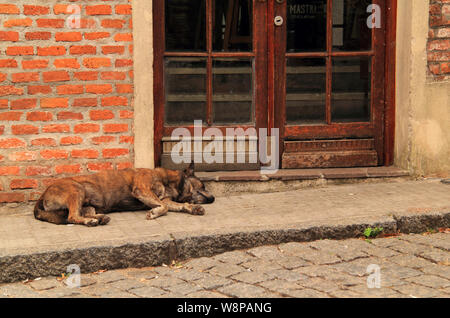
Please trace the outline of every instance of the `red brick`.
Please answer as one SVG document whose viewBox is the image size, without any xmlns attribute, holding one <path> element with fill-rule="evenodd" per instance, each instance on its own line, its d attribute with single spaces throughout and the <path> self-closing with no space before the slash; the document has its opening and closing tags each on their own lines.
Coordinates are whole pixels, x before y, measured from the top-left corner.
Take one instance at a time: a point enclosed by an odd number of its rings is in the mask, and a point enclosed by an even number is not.
<svg viewBox="0 0 450 318">
<path fill-rule="evenodd" d="M 99 94 L 107 94 L 112 92 L 112 85 L 108 84 L 93 84 L 89 85 L 86 85 L 86 93 Z"/>
<path fill-rule="evenodd" d="M 105 120 L 112 119 L 114 118 L 114 114 L 112 111 L 108 110 L 91 110 L 89 114 L 90 114 L 90 119 L 93 120 Z"/>
<path fill-rule="evenodd" d="M 121 156 L 124 156 L 129 154 L 129 149 L 123 148 L 114 148 L 110 149 L 103 149 L 102 152 L 103 158 L 113 158 Z"/>
<path fill-rule="evenodd" d="M 16 166 L 0 166 L 0 176 L 6 176 L 19 175 L 20 173 L 20 167 Z"/>
<path fill-rule="evenodd" d="M 100 78 L 103 80 L 125 80 L 126 78 L 126 73 L 122 72 L 109 71 L 107 72 L 103 72 L 100 74 Z"/>
<path fill-rule="evenodd" d="M 1 112 L 0 115 L 0 121 L 19 121 L 23 113 L 21 112 L 10 111 L 8 112 Z"/>
<path fill-rule="evenodd" d="M 113 28 L 120 29 L 124 27 L 126 21 L 122 19 L 103 19 L 101 23 L 102 27 L 107 28 Z"/>
<path fill-rule="evenodd" d="M 46 68 L 48 65 L 49 60 L 26 60 L 22 61 L 22 68 L 25 69 L 35 69 Z"/>
<path fill-rule="evenodd" d="M 92 54 L 96 54 L 96 48 L 95 46 L 87 45 L 79 45 L 75 46 L 71 46 L 69 50 L 70 54 L 75 55 Z"/>
<path fill-rule="evenodd" d="M 133 40 L 133 38 L 132 33 L 119 33 L 114 36 L 114 40 L 117 42 L 132 42 Z"/>
<path fill-rule="evenodd" d="M 119 143 L 123 143 L 134 144 L 134 137 L 132 136 L 120 136 L 119 141 Z"/>
<path fill-rule="evenodd" d="M 0 203 L 10 203 L 21 202 L 25 201 L 25 195 L 22 193 L 0 193 Z"/>
<path fill-rule="evenodd" d="M 114 96 L 112 97 L 105 97 L 101 99 L 101 105 L 106 107 L 107 106 L 127 106 L 128 104 L 128 100 L 126 97 Z"/>
<path fill-rule="evenodd" d="M 99 157 L 99 153 L 97 150 L 93 149 L 74 149 L 76 150 L 72 150 L 71 154 L 72 158 L 78 158 L 91 159 L 95 159 Z"/>
<path fill-rule="evenodd" d="M 56 146 L 56 143 L 54 139 L 52 138 L 39 138 L 32 140 L 31 143 L 32 146 Z"/>
<path fill-rule="evenodd" d="M 65 24 L 65 20 L 63 19 L 38 19 L 36 20 L 38 28 L 63 28 Z"/>
<path fill-rule="evenodd" d="M 28 86 L 28 94 L 32 95 L 39 94 L 49 94 L 52 92 L 52 88 L 50 86 L 46 86 L 39 85 L 35 86 Z"/>
<path fill-rule="evenodd" d="M 38 134 L 39 132 L 39 128 L 35 126 L 29 125 L 13 125 L 12 127 L 11 125 L 11 130 L 14 135 L 23 135 Z"/>
<path fill-rule="evenodd" d="M 112 163 L 108 162 L 100 163 L 95 162 L 97 163 L 88 163 L 87 166 L 88 170 L 91 171 L 97 171 L 108 170 L 112 170 L 113 168 Z"/>
<path fill-rule="evenodd" d="M 108 143 L 114 142 L 116 139 L 116 137 L 112 136 L 101 136 L 97 137 L 93 137 L 91 142 L 97 145 Z"/>
<path fill-rule="evenodd" d="M 37 50 L 37 54 L 40 56 L 59 56 L 64 55 L 66 54 L 66 50 L 64 46 L 52 46 L 48 47 L 38 47 Z"/>
<path fill-rule="evenodd" d="M 116 92 L 120 94 L 133 93 L 134 91 L 133 85 L 131 84 L 116 84 Z"/>
<path fill-rule="evenodd" d="M 96 124 L 88 123 L 84 123 L 86 124 L 79 124 L 74 126 L 74 133 L 86 133 L 99 132 L 100 130 L 100 125 Z"/>
<path fill-rule="evenodd" d="M 74 164 L 72 165 L 59 165 L 55 166 L 55 172 L 58 174 L 76 174 L 81 173 L 82 169 L 80 164 Z"/>
<path fill-rule="evenodd" d="M 125 110 L 121 110 L 119 113 L 120 118 L 125 119 L 130 119 L 134 118 L 134 113 L 133 111 Z"/>
<path fill-rule="evenodd" d="M 35 5 L 24 5 L 24 14 L 27 15 L 45 15 L 49 13 L 50 11 L 48 7 Z"/>
<path fill-rule="evenodd" d="M 102 46 L 102 53 L 106 55 L 107 54 L 123 54 L 125 51 L 125 47 L 123 46 L 113 46 L 107 45 L 109 46 Z"/>
<path fill-rule="evenodd" d="M 0 41 L 10 41 L 15 42 L 19 40 L 19 33 L 15 31 L 0 31 Z"/>
<path fill-rule="evenodd" d="M 28 176 L 44 175 L 48 176 L 52 174 L 50 166 L 28 166 L 26 169 L 25 175 Z"/>
<path fill-rule="evenodd" d="M 27 27 L 32 25 L 33 21 L 31 18 L 22 18 L 20 19 L 11 19 L 4 21 L 3 26 L 6 27 Z"/>
<path fill-rule="evenodd" d="M 19 47 L 7 47 L 6 51 L 6 55 L 16 56 L 33 55 L 34 55 L 34 47 L 32 46 L 21 46 Z"/>
<path fill-rule="evenodd" d="M 54 66 L 57 68 L 68 68 L 79 69 L 80 67 L 80 65 L 76 59 L 56 59 L 54 62 Z"/>
<path fill-rule="evenodd" d="M 9 138 L 5 139 L 0 139 L 0 148 L 6 149 L 17 148 L 22 148 L 26 146 L 26 143 L 22 140 L 15 138 Z"/>
<path fill-rule="evenodd" d="M 36 107 L 37 103 L 37 99 L 21 99 L 17 100 L 12 100 L 11 103 L 11 108 L 12 110 L 23 109 L 31 109 Z"/>
<path fill-rule="evenodd" d="M 23 95 L 23 88 L 12 86 L 0 86 L 0 96 L 17 95 Z"/>
<path fill-rule="evenodd" d="M 81 72 L 78 72 L 74 73 L 74 77 L 79 80 L 86 81 L 93 81 L 98 79 L 98 72 L 94 71 L 85 71 Z"/>
<path fill-rule="evenodd" d="M 69 155 L 68 151 L 62 150 L 52 150 L 47 149 L 40 151 L 40 154 L 43 159 L 66 159 L 70 156 Z"/>
<path fill-rule="evenodd" d="M 66 71 L 51 71 L 47 72 L 44 72 L 42 73 L 44 82 L 51 82 L 68 81 L 70 80 L 70 76 L 68 72 Z"/>
<path fill-rule="evenodd" d="M 0 82 L 2 82 L 6 80 L 7 76 L 7 74 L 0 73 Z"/>
<path fill-rule="evenodd" d="M 51 37 L 51 32 L 26 32 L 25 35 L 25 39 L 28 40 L 49 40 Z"/>
<path fill-rule="evenodd" d="M 90 5 L 92 6 L 87 6 L 85 7 L 85 11 L 87 15 L 109 15 L 112 13 L 112 9 L 110 5 Z"/>
<path fill-rule="evenodd" d="M 83 118 L 83 114 L 81 113 L 72 112 L 68 112 L 64 111 L 66 112 L 59 112 L 57 115 L 57 119 L 60 120 L 82 120 Z"/>
<path fill-rule="evenodd" d="M 0 4 L 0 14 L 20 14 L 20 10 L 16 5 L 10 4 Z"/>
<path fill-rule="evenodd" d="M 97 99 L 95 98 L 77 98 L 79 99 L 75 99 L 72 105 L 72 106 L 77 107 L 93 107 L 97 106 Z"/>
<path fill-rule="evenodd" d="M 80 144 L 84 141 L 83 140 L 81 137 L 77 136 L 68 136 L 66 137 L 62 137 L 60 141 L 60 144 L 63 145 L 75 145 Z"/>
<path fill-rule="evenodd" d="M 115 10 L 116 14 L 123 15 L 131 15 L 132 13 L 132 6 L 128 4 L 120 4 L 115 6 Z"/>
<path fill-rule="evenodd" d="M 60 95 L 83 94 L 84 88 L 82 85 L 61 85 L 57 87 L 57 94 Z"/>
<path fill-rule="evenodd" d="M 115 63 L 116 68 L 117 67 L 121 67 L 132 66 L 133 64 L 133 60 L 129 59 L 117 59 Z"/>
<path fill-rule="evenodd" d="M 67 42 L 75 42 L 80 41 L 82 40 L 82 36 L 81 32 L 57 32 L 55 35 L 55 41 L 60 42 L 58 41 Z"/>
<path fill-rule="evenodd" d="M 71 14 L 76 10 L 69 8 L 69 4 L 56 4 L 53 6 L 53 10 L 54 14 L 58 15 L 61 14 Z M 81 13 L 81 9 L 79 6 L 80 11 Z"/>
<path fill-rule="evenodd" d="M 28 112 L 26 116 L 27 120 L 32 121 L 50 121 L 54 118 L 53 117 L 52 113 L 48 112 L 45 112 L 35 111 L 33 112 Z"/>
<path fill-rule="evenodd" d="M 37 158 L 37 154 L 36 152 L 26 151 L 22 151 L 20 152 L 15 152 L 10 154 L 9 156 L 9 160 L 12 161 L 35 161 Z"/>
<path fill-rule="evenodd" d="M 12 82 L 14 83 L 31 82 L 35 82 L 40 80 L 39 75 L 39 73 L 35 72 L 28 72 L 26 73 L 18 73 L 12 74 Z"/>
<path fill-rule="evenodd" d="M 0 60 L 0 68 L 14 68 L 18 67 L 18 64 L 16 60 L 14 59 L 4 59 Z"/>
<path fill-rule="evenodd" d="M 36 188 L 38 187 L 38 183 L 37 180 L 31 179 L 16 179 L 11 181 L 10 186 L 11 190 L 18 189 L 31 189 Z"/>
<path fill-rule="evenodd" d="M 133 164 L 130 162 L 118 162 L 120 163 L 116 163 L 116 166 L 117 170 L 122 170 L 130 168 L 133 168 Z"/>
<path fill-rule="evenodd" d="M 87 40 L 95 40 L 107 38 L 111 35 L 110 34 L 109 32 L 92 32 L 90 33 L 84 33 L 84 38 Z"/>
<path fill-rule="evenodd" d="M 104 124 L 103 127 L 103 132 L 106 133 L 116 133 L 127 132 L 128 130 L 128 124 Z"/>
<path fill-rule="evenodd" d="M 64 108 L 68 107 L 68 99 L 66 98 L 42 98 L 40 104 L 42 109 L 43 108 Z"/>
<path fill-rule="evenodd" d="M 8 107 L 9 100 L 7 99 L 0 99 L 0 109 L 7 109 Z M 3 127 L 4 130 L 4 126 L 1 126 L 0 127 Z M 2 131 L 3 133 L 3 130 Z"/>
<path fill-rule="evenodd" d="M 83 61 L 83 65 L 87 68 L 95 69 L 103 67 L 110 67 L 111 65 L 111 61 L 109 58 L 93 57 L 91 58 L 84 58 Z"/>
<path fill-rule="evenodd" d="M 42 128 L 43 133 L 66 133 L 70 132 L 70 126 L 66 124 L 50 124 L 52 125 L 47 125 Z"/>
</svg>

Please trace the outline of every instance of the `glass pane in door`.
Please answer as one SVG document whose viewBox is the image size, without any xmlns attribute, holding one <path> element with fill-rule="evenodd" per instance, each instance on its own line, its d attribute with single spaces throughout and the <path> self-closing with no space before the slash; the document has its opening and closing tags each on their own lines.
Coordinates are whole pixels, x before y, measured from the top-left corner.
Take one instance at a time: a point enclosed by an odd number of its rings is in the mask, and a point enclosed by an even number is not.
<svg viewBox="0 0 450 318">
<path fill-rule="evenodd" d="M 213 59 L 213 122 L 216 124 L 234 124 L 252 123 L 254 118 L 253 113 L 253 67 L 251 58 L 229 58 L 225 59 Z"/>
<path fill-rule="evenodd" d="M 169 1 L 165 1 L 165 41 L 166 51 L 206 51 L 206 0 L 171 0 Z"/>
<path fill-rule="evenodd" d="M 287 29 L 287 52 L 321 52 L 326 50 L 327 38 L 326 39 L 327 21 L 327 0 L 287 0 L 287 19 L 286 23 Z"/>
<path fill-rule="evenodd" d="M 252 0 L 216 0 L 212 1 L 214 9 L 213 16 L 213 51 L 233 51 L 248 52 L 252 51 L 252 23 L 253 19 Z"/>
<path fill-rule="evenodd" d="M 338 51 L 355 51 L 370 50 L 372 47 L 372 38 L 371 40 L 372 31 L 367 22 L 372 13 L 367 11 L 370 4 L 372 4 L 372 0 L 333 0 L 333 50 Z"/>
<path fill-rule="evenodd" d="M 332 120 L 335 122 L 365 122 L 370 121 L 371 101 L 371 64 L 372 58 L 368 57 L 342 57 L 333 59 L 332 100 L 331 108 L 332 112 Z"/>
<path fill-rule="evenodd" d="M 206 116 L 206 59 L 193 57 L 183 58 L 174 57 L 165 59 L 165 97 L 166 101 L 165 106 L 165 122 L 170 125 L 183 124 L 191 124 L 196 120 L 205 120 Z"/>
<path fill-rule="evenodd" d="M 321 124 L 326 123 L 326 60 L 323 58 L 287 58 L 286 77 L 286 118 L 287 124 Z"/>
</svg>

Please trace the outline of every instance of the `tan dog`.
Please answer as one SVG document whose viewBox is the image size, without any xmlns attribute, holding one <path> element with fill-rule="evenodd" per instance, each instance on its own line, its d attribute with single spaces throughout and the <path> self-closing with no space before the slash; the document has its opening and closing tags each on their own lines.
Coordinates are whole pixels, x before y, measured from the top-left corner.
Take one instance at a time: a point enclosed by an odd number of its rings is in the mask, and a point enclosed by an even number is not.
<svg viewBox="0 0 450 318">
<path fill-rule="evenodd" d="M 199 204 L 210 203 L 214 202 L 214 197 L 206 191 L 203 183 L 195 177 L 193 163 L 185 171 L 169 170 L 163 168 L 149 169 L 128 169 L 120 171 L 111 170 L 85 176 L 79 176 L 61 179 L 49 186 L 36 203 L 34 213 L 36 219 L 57 224 L 65 224 L 70 223 L 94 226 L 107 224 L 111 219 L 103 213 L 119 211 L 133 211 L 150 209 L 147 214 L 147 219 L 154 219 L 163 215 L 169 211 L 189 213 L 195 215 L 203 215 L 205 211 Z"/>
</svg>

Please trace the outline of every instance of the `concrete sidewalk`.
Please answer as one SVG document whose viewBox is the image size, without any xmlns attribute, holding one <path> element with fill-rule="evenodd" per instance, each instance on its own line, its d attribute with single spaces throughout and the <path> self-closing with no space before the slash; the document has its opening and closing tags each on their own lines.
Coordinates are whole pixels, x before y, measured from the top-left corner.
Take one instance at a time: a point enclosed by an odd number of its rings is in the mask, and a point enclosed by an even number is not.
<svg viewBox="0 0 450 318">
<path fill-rule="evenodd" d="M 360 236 L 367 226 L 381 226 L 388 232 L 420 232 L 439 227 L 450 227 L 450 186 L 435 180 L 422 181 L 404 181 L 388 183 L 358 184 L 331 186 L 276 193 L 251 194 L 218 198 L 214 204 L 206 206 L 206 215 L 201 217 L 177 213 L 171 213 L 156 220 L 146 221 L 144 212 L 113 213 L 109 225 L 92 228 L 70 225 L 56 225 L 34 220 L 31 206 L 25 210 L 0 213 L 0 282 L 10 282 L 29 278 L 62 274 L 69 264 L 78 264 L 83 272 L 92 272 L 102 269 L 153 266 L 169 262 L 173 259 L 179 260 L 217 254 L 225 251 L 293 241 L 309 241 L 325 238 L 340 239 Z"/>
</svg>

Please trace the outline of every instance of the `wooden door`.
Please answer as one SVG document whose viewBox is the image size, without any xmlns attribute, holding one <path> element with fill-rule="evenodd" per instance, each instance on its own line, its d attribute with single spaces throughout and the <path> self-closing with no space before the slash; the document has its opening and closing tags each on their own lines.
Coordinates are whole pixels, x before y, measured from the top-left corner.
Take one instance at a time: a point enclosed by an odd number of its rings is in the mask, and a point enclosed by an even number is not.
<svg viewBox="0 0 450 318">
<path fill-rule="evenodd" d="M 178 128 L 185 128 L 194 133 L 194 121 L 202 121 L 202 129 L 217 128 L 225 134 L 228 128 L 257 129 L 267 126 L 267 1 L 257 0 L 154 0 L 154 64 L 155 80 L 154 84 L 155 104 L 155 163 L 168 167 L 175 167 L 170 158 L 172 132 Z M 226 164 L 208 165 L 207 170 L 240 169 L 254 169 L 260 166 L 256 164 Z"/>
<path fill-rule="evenodd" d="M 384 33 L 385 23 L 385 0 L 273 0 L 270 18 L 274 20 L 273 33 L 273 57 L 274 99 L 272 104 L 273 126 L 280 128 L 280 139 L 281 161 L 283 168 L 345 167 L 382 165 L 384 148 L 383 135 L 384 97 L 385 39 Z"/>
</svg>

